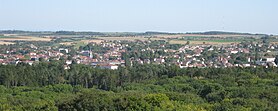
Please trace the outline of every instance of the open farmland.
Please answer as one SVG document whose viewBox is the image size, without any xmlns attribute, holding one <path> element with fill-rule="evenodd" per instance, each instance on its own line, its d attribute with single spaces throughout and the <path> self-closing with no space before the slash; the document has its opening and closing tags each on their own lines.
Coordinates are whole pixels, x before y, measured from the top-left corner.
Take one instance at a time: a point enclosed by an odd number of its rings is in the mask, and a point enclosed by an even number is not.
<svg viewBox="0 0 278 111">
<path fill-rule="evenodd" d="M 38 37 L 32 36 L 1 36 L 0 39 L 2 41 L 50 41 L 53 39 L 49 38 Z"/>
<path fill-rule="evenodd" d="M 161 34 L 159 35 L 154 35 L 153 37 L 161 38 L 165 39 L 176 38 L 181 38 L 187 35 L 188 34 L 179 34 L 171 35 Z"/>
<path fill-rule="evenodd" d="M 261 36 L 249 35 L 237 35 L 227 34 L 213 35 L 197 34 L 177 34 L 171 35 L 161 34 L 159 35 L 155 35 L 152 37 L 162 38 L 166 39 L 166 38 L 170 39 L 175 38 L 181 38 L 196 37 L 196 38 L 201 37 L 207 38 L 214 37 L 224 38 L 231 37 L 235 38 L 250 37 L 256 37 L 254 38 L 259 37 Z"/>
<path fill-rule="evenodd" d="M 63 42 L 59 44 L 64 45 L 71 45 L 80 43 L 84 44 L 88 44 L 94 42 L 92 43 L 97 43 L 98 44 L 104 41 L 105 40 L 81 40 L 81 41 L 67 42 Z"/>
<path fill-rule="evenodd" d="M 58 43 L 61 45 L 72 45 L 76 42 L 61 42 L 63 43 Z"/>
<path fill-rule="evenodd" d="M 196 34 L 185 34 L 184 37 L 189 37 L 193 36 L 200 37 L 224 37 L 222 38 L 231 37 L 256 37 L 258 36 L 250 35 L 238 35 L 226 34 L 212 35 L 197 34 Z"/>
<path fill-rule="evenodd" d="M 164 40 L 169 41 L 170 44 L 186 44 L 188 40 L 189 41 L 191 45 L 199 45 L 203 44 L 216 45 L 226 45 L 234 43 L 239 43 L 245 40 L 248 41 L 253 41 L 257 40 L 254 38 L 259 38 L 259 36 L 243 35 L 228 35 L 230 34 L 222 35 L 213 35 L 195 34 L 184 34 L 168 35 L 164 34 L 166 35 L 160 34 L 162 35 L 156 35 L 149 37 L 140 36 L 132 37 L 96 37 L 96 39 L 107 40 L 112 40 L 110 41 L 119 40 L 124 40 L 131 41 L 140 40 L 144 41 L 147 40 Z"/>
<path fill-rule="evenodd" d="M 136 36 L 138 37 L 96 37 L 97 39 L 106 40 L 111 40 L 112 41 L 117 40 L 121 40 L 132 41 L 139 40 L 143 41 L 150 40 L 164 40 L 166 39 L 153 37 L 151 38 L 140 36 Z"/>
<path fill-rule="evenodd" d="M 7 45 L 14 44 L 16 43 L 10 42 L 8 42 L 0 41 L 0 45 Z"/>
<path fill-rule="evenodd" d="M 99 44 L 105 40 L 82 40 L 80 41 L 86 43 L 84 44 L 93 43 L 91 42 Z"/>
<path fill-rule="evenodd" d="M 278 44 L 278 42 L 269 42 L 272 44 Z"/>
</svg>

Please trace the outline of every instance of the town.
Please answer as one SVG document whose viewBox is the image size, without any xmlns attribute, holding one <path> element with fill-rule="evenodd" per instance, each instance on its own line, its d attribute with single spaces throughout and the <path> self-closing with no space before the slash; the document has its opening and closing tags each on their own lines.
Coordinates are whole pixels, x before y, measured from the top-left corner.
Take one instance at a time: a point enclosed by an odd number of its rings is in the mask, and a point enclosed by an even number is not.
<svg viewBox="0 0 278 111">
<path fill-rule="evenodd" d="M 271 67 L 277 67 L 278 60 L 276 58 L 278 47 L 275 43 L 268 42 L 268 38 L 262 38 L 260 42 L 245 41 L 241 42 L 226 44 L 220 44 L 216 45 L 203 43 L 201 44 L 196 44 L 192 45 L 189 40 L 183 44 L 171 44 L 167 41 L 163 40 L 102 40 L 97 42 L 93 40 L 88 42 L 82 46 L 75 48 L 75 44 L 69 45 L 49 45 L 45 42 L 38 41 L 32 42 L 18 42 L 15 44 L 5 45 L 1 45 L 0 64 L 4 65 L 9 64 L 14 64 L 25 63 L 31 65 L 41 62 L 62 61 L 64 62 L 64 69 L 70 69 L 71 64 L 83 64 L 104 69 L 110 69 L 115 70 L 119 67 L 132 66 L 138 64 L 152 64 L 175 65 L 181 68 L 186 68 L 191 67 L 202 68 L 211 67 L 215 68 L 234 67 L 253 67 L 262 66 L 266 68 Z"/>
</svg>

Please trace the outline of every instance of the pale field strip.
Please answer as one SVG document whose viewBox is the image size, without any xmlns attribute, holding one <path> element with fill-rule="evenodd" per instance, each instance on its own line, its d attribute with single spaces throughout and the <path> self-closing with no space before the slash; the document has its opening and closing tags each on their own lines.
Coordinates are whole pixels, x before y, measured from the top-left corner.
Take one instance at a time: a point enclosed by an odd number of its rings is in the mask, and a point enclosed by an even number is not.
<svg viewBox="0 0 278 111">
<path fill-rule="evenodd" d="M 115 41 L 113 40 L 126 41 L 131 41 L 140 40 L 144 41 L 151 40 L 164 40 L 166 39 L 158 38 L 148 38 L 143 36 L 139 36 L 133 37 L 129 36 L 131 37 L 95 37 L 95 38 L 104 40 L 108 40 Z"/>
<path fill-rule="evenodd" d="M 75 43 L 76 42 L 63 42 L 58 44 L 62 45 L 71 45 Z"/>
<path fill-rule="evenodd" d="M 276 44 L 277 46 L 278 42 L 269 42 L 272 44 Z"/>
<path fill-rule="evenodd" d="M 19 34 L 2 34 L 5 36 L 17 36 Z"/>
<path fill-rule="evenodd" d="M 84 42 L 86 44 L 94 42 L 95 43 L 99 44 L 105 40 L 81 40 L 81 42 Z"/>
<path fill-rule="evenodd" d="M 87 44 L 94 42 L 95 43 L 99 44 L 105 40 L 80 40 L 82 41 L 68 42 L 63 42 L 58 44 L 65 45 L 72 45 L 80 43 Z"/>
<path fill-rule="evenodd" d="M 154 35 L 154 37 L 156 37 L 161 38 L 159 37 L 164 38 L 175 38 L 190 37 L 224 37 L 222 38 L 231 37 L 256 37 L 258 36 L 250 35 L 231 35 L 227 34 L 219 35 L 210 35 L 196 34 L 179 34 L 175 35 Z"/>
<path fill-rule="evenodd" d="M 1 41 L 50 41 L 53 39 L 49 38 L 38 37 L 32 36 L 16 36 L 14 37 L 0 38 Z"/>
<path fill-rule="evenodd" d="M 16 43 L 10 42 L 8 42 L 0 41 L 0 45 L 7 45 L 14 44 Z"/>
<path fill-rule="evenodd" d="M 190 37 L 217 37 L 223 38 L 232 37 L 238 38 L 239 37 L 257 37 L 259 36 L 249 35 L 227 35 L 229 34 L 223 35 L 209 35 L 193 34 L 183 34 L 169 35 L 165 35 L 161 34 L 163 35 L 159 35 L 145 36 L 137 36 L 133 37 L 135 36 L 119 37 L 95 37 L 97 38 L 107 40 L 134 40 L 148 40 L 148 38 L 151 38 L 151 40 L 162 40 L 175 38 Z"/>
</svg>

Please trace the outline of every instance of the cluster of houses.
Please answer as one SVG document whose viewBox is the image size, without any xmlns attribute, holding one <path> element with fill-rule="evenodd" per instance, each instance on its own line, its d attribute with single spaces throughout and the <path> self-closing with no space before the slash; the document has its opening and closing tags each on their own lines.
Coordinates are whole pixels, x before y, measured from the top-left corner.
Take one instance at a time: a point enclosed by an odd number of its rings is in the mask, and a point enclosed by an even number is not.
<svg viewBox="0 0 278 111">
<path fill-rule="evenodd" d="M 143 52 L 150 50 L 154 53 L 158 51 L 163 50 L 168 55 L 161 55 L 160 57 L 151 59 L 137 59 L 134 61 L 143 64 L 148 64 L 152 63 L 157 64 L 177 64 L 180 68 L 197 67 L 199 68 L 212 67 L 218 68 L 223 67 L 255 67 L 259 66 L 268 67 L 277 67 L 276 61 L 275 63 L 278 48 L 276 45 L 272 44 L 265 46 L 262 44 L 251 44 L 247 45 L 239 44 L 232 44 L 228 45 L 215 46 L 207 45 L 195 45 L 193 46 L 189 45 L 185 45 L 181 47 L 177 50 L 161 48 L 162 49 L 154 49 L 148 48 L 140 50 Z"/>
<path fill-rule="evenodd" d="M 204 45 L 184 45 L 178 49 L 169 49 L 165 48 L 165 44 L 159 44 L 159 48 L 155 47 L 155 48 L 147 46 L 140 49 L 142 50 L 135 50 L 141 53 L 149 52 L 154 53 L 163 50 L 164 54 L 151 58 L 132 57 L 123 59 L 123 53 L 131 53 L 126 49 L 132 47 L 127 43 L 105 41 L 97 44 L 100 48 L 101 47 L 108 49 L 100 53 L 93 50 L 79 50 L 73 55 L 69 54 L 71 50 L 67 48 L 60 48 L 54 49 L 50 48 L 41 50 L 32 44 L 30 46 L 28 50 L 24 53 L 17 53 L 26 50 L 21 48 L 17 49 L 8 50 L 5 52 L 0 54 L 0 64 L 4 65 L 8 64 L 12 64 L 25 63 L 31 65 L 37 62 L 43 61 L 62 60 L 65 62 L 64 69 L 70 69 L 70 64 L 84 64 L 105 69 L 111 69 L 116 70 L 120 66 L 124 66 L 127 64 L 124 62 L 130 62 L 131 65 L 136 63 L 139 64 L 161 64 L 176 65 L 181 68 L 196 67 L 200 68 L 211 67 L 219 68 L 220 67 L 255 67 L 259 66 L 270 67 L 277 67 L 275 56 L 278 49 L 277 45 L 270 44 L 266 46 L 262 44 L 251 44 L 247 45 L 241 44 L 234 44 L 218 46 Z"/>
</svg>

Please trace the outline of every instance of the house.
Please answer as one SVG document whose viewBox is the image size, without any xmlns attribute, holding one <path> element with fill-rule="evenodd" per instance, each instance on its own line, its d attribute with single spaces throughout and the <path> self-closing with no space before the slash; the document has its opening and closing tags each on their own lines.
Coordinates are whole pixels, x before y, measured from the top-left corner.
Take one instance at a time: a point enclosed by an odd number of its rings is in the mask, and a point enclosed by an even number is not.
<svg viewBox="0 0 278 111">
<path fill-rule="evenodd" d="M 237 54 L 239 52 L 237 50 L 233 50 L 229 53 L 233 54 Z"/>
<path fill-rule="evenodd" d="M 274 62 L 275 60 L 275 58 L 273 57 L 267 57 L 269 58 L 264 58 L 266 62 Z"/>
<path fill-rule="evenodd" d="M 243 64 L 243 67 L 251 67 L 251 65 L 249 64 Z"/>
<path fill-rule="evenodd" d="M 102 69 L 106 69 L 117 70 L 118 68 L 118 66 L 116 65 L 107 64 L 104 64 L 100 65 L 101 70 Z"/>
<path fill-rule="evenodd" d="M 69 53 L 69 50 L 68 49 L 60 48 L 59 51 L 61 53 L 66 52 L 64 53 Z"/>
<path fill-rule="evenodd" d="M 39 58 L 35 56 L 31 56 L 30 59 L 32 61 L 39 61 Z"/>
<path fill-rule="evenodd" d="M 208 51 L 213 51 L 214 50 L 212 46 L 211 48 L 208 49 Z"/>
<path fill-rule="evenodd" d="M 36 56 L 37 54 L 33 52 L 29 53 L 30 56 Z"/>
<path fill-rule="evenodd" d="M 164 63 L 165 61 L 165 59 L 161 58 L 154 58 L 154 62 L 160 63 Z"/>
<path fill-rule="evenodd" d="M 89 56 L 87 57 L 93 58 L 93 56 L 92 51 L 90 51 L 86 50 L 88 51 L 83 51 L 81 52 L 83 56 Z"/>
<path fill-rule="evenodd" d="M 263 58 L 262 58 L 258 61 L 256 61 L 256 64 L 259 65 L 268 67 L 269 66 L 277 67 L 277 64 L 275 62 L 275 58 L 273 57 L 265 57 Z"/>
<path fill-rule="evenodd" d="M 101 63 L 97 61 L 94 61 L 91 63 L 92 66 L 96 66 Z"/>
<path fill-rule="evenodd" d="M 109 61 L 109 64 L 116 65 L 121 65 L 123 63 L 120 61 L 116 60 L 113 60 Z"/>
<path fill-rule="evenodd" d="M 24 61 L 24 63 L 31 65 L 33 65 L 34 61 L 26 60 L 28 61 Z"/>
<path fill-rule="evenodd" d="M 37 46 L 36 46 L 32 44 L 31 43 L 30 48 L 37 49 Z"/>
<path fill-rule="evenodd" d="M 70 66 L 66 65 L 64 65 L 64 70 L 66 70 L 70 69 Z"/>
<path fill-rule="evenodd" d="M 179 67 L 182 68 L 186 68 L 189 67 L 185 64 L 179 64 Z"/>
<path fill-rule="evenodd" d="M 151 63 L 150 59 L 144 59 L 144 63 L 149 64 Z"/>
<path fill-rule="evenodd" d="M 72 64 L 72 60 L 66 60 L 66 64 L 68 65 Z"/>
</svg>

